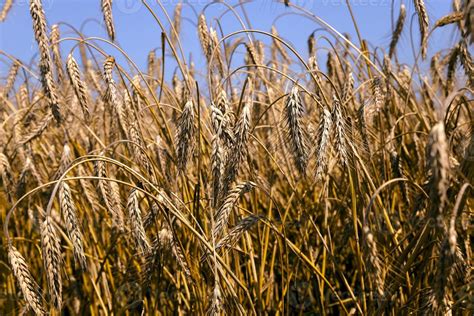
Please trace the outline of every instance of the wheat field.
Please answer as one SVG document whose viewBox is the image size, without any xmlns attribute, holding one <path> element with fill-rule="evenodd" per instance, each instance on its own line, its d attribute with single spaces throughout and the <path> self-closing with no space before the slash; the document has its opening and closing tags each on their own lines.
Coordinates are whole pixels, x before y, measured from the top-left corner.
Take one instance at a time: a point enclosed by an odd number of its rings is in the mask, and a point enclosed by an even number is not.
<svg viewBox="0 0 474 316">
<path fill-rule="evenodd" d="M 41 0 L 28 0 L 38 55 L 31 64 L 0 49 L 2 59 L 8 61 L 8 72 L 0 74 L 0 217 L 3 228 L 0 250 L 0 314 L 5 315 L 365 315 L 472 315 L 474 311 L 473 245 L 474 227 L 474 66 L 471 53 L 474 39 L 474 1 L 452 0 L 452 13 L 433 21 L 423 0 L 409 0 L 392 11 L 395 19 L 387 46 L 373 46 L 360 34 L 353 39 L 331 26 L 321 17 L 289 0 L 275 3 L 308 18 L 323 31 L 308 32 L 307 51 L 297 50 L 273 28 L 266 30 L 248 28 L 235 8 L 245 10 L 245 2 L 211 4 L 225 7 L 226 13 L 242 22 L 241 30 L 226 35 L 204 12 L 197 12 L 193 28 L 182 22 L 182 11 L 191 5 L 181 1 L 164 20 L 153 11 L 164 7 L 141 2 L 154 17 L 161 47 L 148 53 L 146 69 L 140 69 L 116 43 L 113 0 L 102 0 L 96 4 L 108 38 L 97 39 L 79 32 L 67 40 L 75 42 L 72 49 L 64 49 L 64 25 L 49 25 Z M 192 53 L 205 57 L 205 66 L 198 68 L 182 53 L 182 29 L 199 39 L 200 49 Z M 415 60 L 410 64 L 399 62 L 399 45 L 409 26 L 415 30 Z M 457 34 L 453 45 L 432 53 L 429 49 L 431 36 L 444 27 L 452 27 Z M 1 8 L 0 21 L 7 19 L 15 0 L 6 0 Z M 177 64 L 173 76 L 169 75 L 169 62 Z M 343 8 L 352 10 L 348 0 Z"/>
</svg>

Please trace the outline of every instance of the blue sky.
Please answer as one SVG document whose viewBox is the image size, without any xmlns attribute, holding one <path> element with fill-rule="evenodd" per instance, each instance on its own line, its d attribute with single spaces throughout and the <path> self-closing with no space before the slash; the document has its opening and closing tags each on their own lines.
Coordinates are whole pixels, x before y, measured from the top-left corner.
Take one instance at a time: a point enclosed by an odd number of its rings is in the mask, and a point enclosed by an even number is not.
<svg viewBox="0 0 474 316">
<path fill-rule="evenodd" d="M 117 42 L 141 68 L 145 68 L 147 55 L 150 50 L 160 46 L 160 28 L 144 5 L 139 0 L 115 0 L 112 4 L 117 36 Z M 253 28 L 268 31 L 274 23 L 281 36 L 295 47 L 307 58 L 306 40 L 309 34 L 319 27 L 315 22 L 294 14 L 292 10 L 275 1 L 266 0 L 260 1 L 256 0 L 245 5 L 246 11 Z M 406 3 L 408 22 L 415 11 L 411 0 L 350 0 L 362 37 L 368 40 L 372 46 L 387 47 L 390 41 L 391 27 L 391 13 L 392 1 L 397 19 L 400 3 Z M 103 25 L 99 0 L 42 0 L 49 25 L 66 21 L 86 35 L 107 38 Z M 28 0 L 16 0 L 14 5 L 6 21 L 0 24 L 0 49 L 27 62 L 37 53 L 37 46 L 33 36 L 31 19 L 29 13 Z M 323 19 L 339 31 L 349 33 L 357 45 L 356 33 L 344 0 L 292 0 L 292 2 L 304 7 Z M 196 14 L 202 11 L 212 1 L 200 0 L 188 0 L 189 5 L 183 5 L 183 17 L 181 37 L 187 59 L 192 55 L 197 69 L 204 64 L 197 38 L 195 23 L 197 19 Z M 460 36 L 451 28 L 435 31 L 430 41 L 430 49 L 434 50 L 451 46 Z M 451 11 L 451 0 L 427 0 L 427 5 L 432 25 L 440 17 Z M 398 48 L 401 61 L 409 63 L 414 61 L 410 42 L 410 28 L 407 24 Z M 220 21 L 225 34 L 242 29 L 234 16 L 228 13 Z M 216 27 L 216 20 L 226 8 L 221 4 L 213 4 L 206 9 L 207 22 Z M 156 0 L 147 1 L 169 30 L 168 24 Z M 175 5 L 180 0 L 164 0 L 160 2 L 171 16 Z M 5 77 L 8 66 L 4 57 L 0 55 L 0 78 Z M 109 53 L 117 57 L 119 62 L 124 62 L 119 53 L 102 42 L 101 47 L 105 48 Z M 63 37 L 73 36 L 70 28 L 64 24 L 60 28 Z M 63 59 L 71 49 L 71 42 L 61 45 Z M 412 28 L 414 34 L 418 34 L 418 25 L 415 17 Z M 418 38 L 415 38 L 415 49 L 419 49 Z M 225 1 L 233 6 L 239 1 Z M 245 20 L 239 8 L 238 13 Z M 326 34 L 320 31 L 319 35 Z"/>
</svg>

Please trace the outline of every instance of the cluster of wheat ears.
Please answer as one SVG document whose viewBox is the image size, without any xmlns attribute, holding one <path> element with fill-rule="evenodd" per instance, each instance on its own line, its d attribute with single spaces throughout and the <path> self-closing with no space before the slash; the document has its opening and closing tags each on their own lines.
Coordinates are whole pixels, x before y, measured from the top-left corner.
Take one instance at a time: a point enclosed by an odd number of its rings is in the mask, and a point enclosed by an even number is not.
<svg viewBox="0 0 474 316">
<path fill-rule="evenodd" d="M 279 4 L 313 21 L 320 27 L 308 37 L 308 53 L 298 52 L 272 28 L 270 32 L 251 29 L 237 13 L 246 11 L 244 2 L 232 6 L 220 1 L 205 6 L 222 6 L 225 15 L 241 22 L 241 31 L 226 34 L 206 22 L 205 9 L 196 15 L 196 31 L 207 67 L 196 70 L 184 55 L 180 39 L 181 11 L 192 7 L 176 4 L 174 16 L 159 20 L 154 10 L 166 10 L 158 0 L 154 9 L 145 1 L 141 2 L 157 21 L 162 47 L 148 53 L 147 71 L 141 71 L 116 43 L 112 0 L 101 0 L 103 24 L 110 39 L 90 38 L 73 29 L 74 36 L 61 36 L 72 29 L 66 24 L 48 26 L 41 0 L 28 1 L 39 51 L 37 63 L 28 64 L 1 50 L 1 56 L 12 65 L 0 85 L 0 216 L 4 230 L 0 254 L 0 312 L 6 316 L 31 311 L 37 314 L 215 314 L 461 314 L 472 315 L 474 307 L 474 282 L 472 271 L 474 156 L 474 64 L 469 50 L 474 38 L 474 1 L 452 0 L 452 14 L 431 22 L 423 0 L 408 1 L 396 11 L 389 47 L 371 47 L 360 35 L 354 40 L 338 32 L 320 17 L 289 1 Z M 409 66 L 398 62 L 397 43 L 413 22 L 420 42 L 414 44 L 415 62 Z M 454 29 L 454 45 L 427 56 L 431 35 L 446 25 Z M 170 59 L 178 65 L 170 83 L 164 81 Z M 0 20 L 7 19 L 13 0 L 5 1 Z M 102 48 L 126 59 L 122 66 Z M 70 52 L 60 48 L 66 40 L 75 42 Z M 324 68 L 317 64 L 321 53 L 328 57 Z"/>
</svg>

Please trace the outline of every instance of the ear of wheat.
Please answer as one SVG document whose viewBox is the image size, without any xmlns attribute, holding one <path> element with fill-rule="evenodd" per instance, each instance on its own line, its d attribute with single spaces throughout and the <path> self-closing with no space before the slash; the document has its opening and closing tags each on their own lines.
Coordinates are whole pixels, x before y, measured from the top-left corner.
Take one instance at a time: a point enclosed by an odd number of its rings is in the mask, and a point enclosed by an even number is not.
<svg viewBox="0 0 474 316">
<path fill-rule="evenodd" d="M 298 87 L 293 87 L 285 103 L 285 117 L 288 130 L 290 145 L 291 143 L 291 150 L 295 164 L 300 173 L 304 174 L 308 161 L 308 157 L 305 130 L 304 132 L 302 118 L 304 111 L 302 101 L 299 95 Z"/>
<path fill-rule="evenodd" d="M 406 16 L 406 9 L 404 4 L 401 4 L 400 9 L 399 15 L 397 20 L 395 28 L 393 32 L 391 41 L 389 47 L 389 56 L 392 57 L 395 51 L 396 46 L 401 36 L 405 22 Z"/>
<path fill-rule="evenodd" d="M 61 256 L 60 241 L 56 233 L 56 231 L 53 225 L 53 219 L 48 215 L 43 222 L 41 226 L 41 238 L 43 259 L 51 297 L 54 304 L 61 311 L 62 301 L 62 289 L 61 266 Z"/>
<path fill-rule="evenodd" d="M 106 28 L 110 40 L 114 41 L 115 39 L 115 30 L 113 18 L 112 13 L 112 0 L 101 0 L 101 9 L 102 7 L 103 16 Z"/>
<path fill-rule="evenodd" d="M 17 279 L 21 289 L 24 297 L 27 303 L 33 310 L 37 315 L 45 315 L 47 314 L 42 304 L 41 296 L 38 291 L 38 286 L 34 280 L 32 276 L 29 268 L 24 258 L 17 249 L 13 246 L 9 244 L 8 253 L 8 258 L 14 274 Z"/>
<path fill-rule="evenodd" d="M 0 22 L 3 22 L 6 18 L 8 14 L 11 9 L 13 4 L 13 0 L 6 0 L 0 12 Z"/>
<path fill-rule="evenodd" d="M 89 108 L 89 104 L 87 92 L 87 87 L 85 82 L 81 79 L 79 67 L 73 55 L 69 54 L 67 58 L 66 68 L 70 81 L 80 105 L 85 119 L 88 122 L 90 119 Z"/>
<path fill-rule="evenodd" d="M 415 8 L 416 11 L 418 16 L 419 23 L 419 27 L 421 38 L 421 54 L 423 59 L 426 58 L 427 50 L 428 29 L 429 27 L 429 20 L 425 5 L 424 0 L 414 0 Z"/>
<path fill-rule="evenodd" d="M 49 49 L 49 42 L 46 30 L 46 20 L 41 0 L 30 0 L 30 11 L 33 21 L 34 35 L 39 47 L 40 55 L 40 63 L 41 79 L 44 91 L 49 100 L 49 104 L 53 115 L 58 123 L 61 119 L 59 102 L 59 98 L 57 94 L 56 87 L 53 79 L 52 70 L 52 61 Z"/>
<path fill-rule="evenodd" d="M 141 211 L 139 205 L 139 191 L 134 188 L 130 191 L 128 199 L 127 207 L 132 234 L 139 249 L 141 253 L 145 253 L 149 252 L 150 248 L 150 244 L 143 225 L 142 216 Z"/>
<path fill-rule="evenodd" d="M 74 256 L 77 263 L 85 270 L 87 266 L 86 258 L 84 252 L 83 240 L 83 236 L 80 227 L 80 223 L 78 218 L 77 211 L 72 198 L 71 191 L 69 186 L 66 182 L 62 182 L 60 188 L 59 195 L 61 208 L 66 225 L 67 232 L 70 239 L 72 243 L 73 247 Z"/>
<path fill-rule="evenodd" d="M 177 160 L 177 166 L 180 171 L 184 171 L 193 150 L 194 144 L 194 135 L 195 131 L 194 120 L 194 107 L 193 102 L 190 100 L 185 104 L 182 112 L 178 120 L 178 127 L 176 135 L 176 142 L 177 146 L 176 150 Z"/>
</svg>

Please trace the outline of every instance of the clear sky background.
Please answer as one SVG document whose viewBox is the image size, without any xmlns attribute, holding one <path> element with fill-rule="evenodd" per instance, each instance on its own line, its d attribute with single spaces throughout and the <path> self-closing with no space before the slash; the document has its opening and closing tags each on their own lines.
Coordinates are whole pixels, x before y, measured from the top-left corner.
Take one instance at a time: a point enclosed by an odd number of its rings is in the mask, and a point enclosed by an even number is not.
<svg viewBox="0 0 474 316">
<path fill-rule="evenodd" d="M 113 0 L 113 12 L 116 30 L 117 42 L 141 68 L 145 70 L 148 51 L 160 47 L 160 28 L 146 7 L 139 0 Z M 407 22 L 413 21 L 411 28 L 413 33 L 416 52 L 419 52 L 418 25 L 412 0 L 350 0 L 362 37 L 368 40 L 372 46 L 379 46 L 387 50 L 390 40 L 392 25 L 392 4 L 394 8 L 394 19 L 398 16 L 400 4 L 405 3 L 407 10 Z M 275 24 L 281 37 L 287 40 L 306 58 L 308 53 L 306 44 L 309 34 L 320 27 L 315 22 L 295 14 L 293 10 L 286 7 L 281 3 L 269 0 L 256 0 L 244 5 L 253 29 L 268 31 Z M 99 0 L 42 0 L 49 26 L 56 23 L 66 22 L 83 32 L 87 36 L 107 37 L 103 24 Z M 36 56 L 37 46 L 33 35 L 31 18 L 29 12 L 29 0 L 15 0 L 14 5 L 6 21 L 0 24 L 0 49 L 28 63 Z M 358 44 L 354 27 L 344 0 L 292 0 L 292 2 L 306 8 L 330 24 L 339 31 L 349 33 L 356 44 Z M 198 0 L 183 1 L 181 37 L 187 60 L 191 55 L 198 71 L 204 63 L 197 37 L 196 28 L 197 15 L 212 1 Z M 453 28 L 438 29 L 429 40 L 429 49 L 433 51 L 448 47 L 458 40 L 459 36 Z M 451 12 L 451 0 L 426 0 L 431 26 L 440 17 Z M 405 27 L 401 41 L 398 46 L 400 61 L 408 63 L 413 63 L 413 55 L 410 37 L 410 22 Z M 228 12 L 219 20 L 225 34 L 242 29 L 234 15 Z M 208 23 L 216 28 L 216 20 L 227 8 L 222 4 L 211 4 L 205 11 Z M 161 9 L 155 0 L 147 1 L 169 31 L 169 26 Z M 5 77 L 10 63 L 4 56 L 0 56 L 0 79 Z M 171 17 L 175 6 L 180 0 L 163 0 L 161 2 Z M 68 25 L 62 23 L 60 27 L 62 37 L 76 37 Z M 99 44 L 117 58 L 119 62 L 124 62 L 119 53 L 106 44 Z M 72 42 L 65 43 L 61 47 L 63 58 L 67 56 L 72 46 Z M 238 8 L 237 12 L 245 21 L 242 10 Z M 225 1 L 232 6 L 239 1 Z M 319 30 L 318 35 L 328 35 Z M 326 46 L 323 40 L 319 45 Z"/>
</svg>

